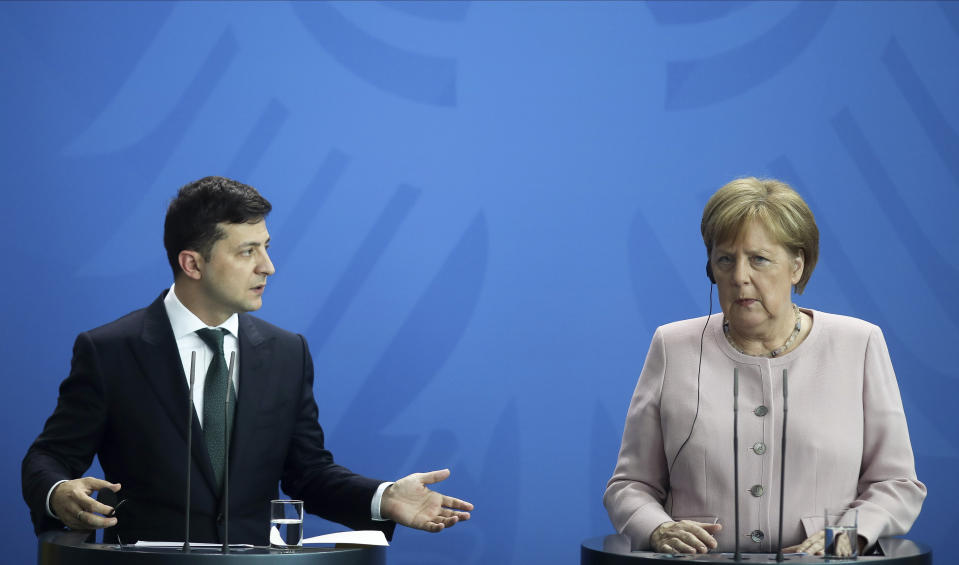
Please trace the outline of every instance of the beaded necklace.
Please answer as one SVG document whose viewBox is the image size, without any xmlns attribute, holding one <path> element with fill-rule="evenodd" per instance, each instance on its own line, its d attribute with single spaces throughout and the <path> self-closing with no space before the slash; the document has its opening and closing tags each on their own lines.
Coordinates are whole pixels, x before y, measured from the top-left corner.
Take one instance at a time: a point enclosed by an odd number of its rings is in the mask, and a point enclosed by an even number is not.
<svg viewBox="0 0 959 565">
<path fill-rule="evenodd" d="M 783 345 L 767 353 L 751 356 L 768 357 L 777 357 L 790 348 L 801 331 L 801 316 L 798 307 L 792 303 L 795 317 L 795 326 L 790 336 Z M 723 324 L 723 331 L 727 341 L 732 347 L 742 354 L 747 355 L 751 355 L 742 350 L 730 335 L 729 324 L 724 315 Z"/>
</svg>

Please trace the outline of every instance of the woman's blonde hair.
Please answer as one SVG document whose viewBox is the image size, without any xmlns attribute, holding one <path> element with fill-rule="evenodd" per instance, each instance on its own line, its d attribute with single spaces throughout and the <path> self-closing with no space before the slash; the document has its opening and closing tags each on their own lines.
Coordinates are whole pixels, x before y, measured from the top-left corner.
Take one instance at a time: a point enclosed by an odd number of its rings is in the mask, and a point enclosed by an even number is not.
<svg viewBox="0 0 959 565">
<path fill-rule="evenodd" d="M 819 243 L 819 232 L 813 214 L 803 199 L 787 184 L 774 179 L 758 179 L 753 176 L 731 181 L 716 192 L 707 203 L 702 216 L 701 229 L 703 240 L 707 250 L 707 262 L 715 244 L 735 241 L 748 223 L 754 219 L 760 221 L 773 237 L 795 257 L 801 253 L 804 259 L 804 267 L 801 279 L 794 285 L 795 293 L 801 294 L 810 278 L 818 259 Z"/>
</svg>

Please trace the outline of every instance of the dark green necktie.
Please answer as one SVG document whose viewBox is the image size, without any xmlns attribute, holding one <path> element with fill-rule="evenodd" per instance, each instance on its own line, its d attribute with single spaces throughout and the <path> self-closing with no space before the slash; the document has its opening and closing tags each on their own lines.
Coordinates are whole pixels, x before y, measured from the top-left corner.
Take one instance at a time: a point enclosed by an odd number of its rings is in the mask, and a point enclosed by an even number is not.
<svg viewBox="0 0 959 565">
<path fill-rule="evenodd" d="M 229 383 L 230 404 L 228 413 L 224 406 L 226 399 L 226 387 L 229 376 L 223 348 L 224 336 L 228 331 L 221 328 L 196 330 L 197 335 L 210 347 L 214 355 L 206 376 L 204 388 L 203 427 L 206 444 L 216 478 L 218 489 L 223 483 L 223 465 L 228 449 L 225 437 L 225 430 L 232 431 L 235 406 L 233 384 Z"/>
</svg>

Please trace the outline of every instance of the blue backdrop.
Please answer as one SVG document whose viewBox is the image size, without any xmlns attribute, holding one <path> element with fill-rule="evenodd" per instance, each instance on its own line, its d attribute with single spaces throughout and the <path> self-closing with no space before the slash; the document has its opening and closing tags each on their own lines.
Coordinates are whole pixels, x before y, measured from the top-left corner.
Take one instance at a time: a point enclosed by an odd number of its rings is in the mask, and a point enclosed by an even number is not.
<svg viewBox="0 0 959 565">
<path fill-rule="evenodd" d="M 5 360 L 0 525 L 17 564 L 35 560 L 35 543 L 19 490 L 19 461 L 53 407 L 75 334 L 145 305 L 171 282 L 160 237 L 165 206 L 178 186 L 209 173 L 234 177 L 259 188 L 276 207 L 269 219 L 277 270 L 260 315 L 308 337 L 315 357 L 320 415 L 336 458 L 360 472 L 386 478 L 449 465 L 454 476 L 441 488 L 476 503 L 474 520 L 438 536 L 402 530 L 390 550 L 391 564 L 578 562 L 580 540 L 612 531 L 600 500 L 615 460 L 628 401 L 656 325 L 706 313 L 708 303 L 698 219 L 709 193 L 737 175 L 775 176 L 794 184 L 814 208 L 822 233 L 822 259 L 800 305 L 868 319 L 883 326 L 897 370 L 921 477 L 930 494 L 912 535 L 948 552 L 957 529 L 957 375 L 949 356 L 959 338 L 957 218 L 959 203 L 959 2 L 594 3 L 39 3 L 0 4 L 0 101 L 5 244 L 2 346 Z M 308 536 L 336 528 L 316 519 L 306 524 Z"/>
</svg>

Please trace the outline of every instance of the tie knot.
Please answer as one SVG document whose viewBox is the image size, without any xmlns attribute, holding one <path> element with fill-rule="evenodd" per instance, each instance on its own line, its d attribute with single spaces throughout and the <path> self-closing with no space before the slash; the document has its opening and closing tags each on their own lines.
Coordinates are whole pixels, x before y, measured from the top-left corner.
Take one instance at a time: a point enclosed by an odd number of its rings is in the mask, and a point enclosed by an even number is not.
<svg viewBox="0 0 959 565">
<path fill-rule="evenodd" d="M 216 353 L 223 353 L 223 349 L 224 335 L 229 332 L 222 328 L 203 328 L 194 332 Z"/>
</svg>

